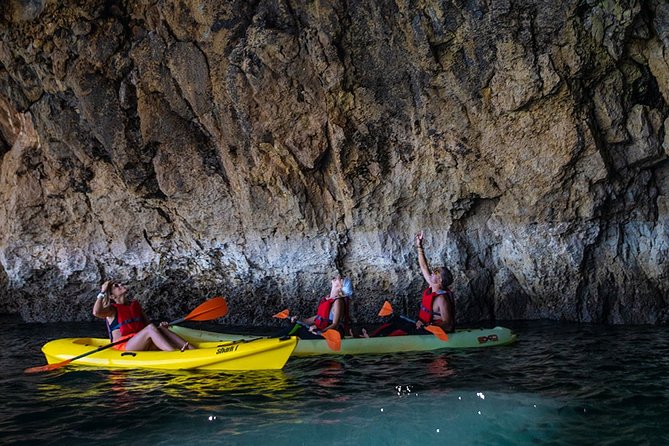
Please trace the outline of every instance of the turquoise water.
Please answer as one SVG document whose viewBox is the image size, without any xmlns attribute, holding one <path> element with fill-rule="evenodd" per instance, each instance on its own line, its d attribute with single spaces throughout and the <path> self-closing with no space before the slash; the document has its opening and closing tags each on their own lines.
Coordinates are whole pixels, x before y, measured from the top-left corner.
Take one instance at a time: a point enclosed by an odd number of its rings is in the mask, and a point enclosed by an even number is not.
<svg viewBox="0 0 669 446">
<path fill-rule="evenodd" d="M 26 324 L 3 318 L 0 331 L 5 344 L 0 361 L 1 371 L 0 442 L 6 444 L 122 445 L 134 442 L 149 445 L 359 445 L 669 445 L 669 338 L 664 327 L 611 327 L 540 322 L 505 324 L 519 333 L 520 342 L 511 346 L 462 351 L 362 357 L 291 359 L 283 371 L 231 373 L 174 373 L 108 370 L 67 367 L 53 372 L 31 375 L 21 373 L 25 368 L 46 363 L 38 348 L 49 339 L 102 333 L 99 324 Z"/>
</svg>

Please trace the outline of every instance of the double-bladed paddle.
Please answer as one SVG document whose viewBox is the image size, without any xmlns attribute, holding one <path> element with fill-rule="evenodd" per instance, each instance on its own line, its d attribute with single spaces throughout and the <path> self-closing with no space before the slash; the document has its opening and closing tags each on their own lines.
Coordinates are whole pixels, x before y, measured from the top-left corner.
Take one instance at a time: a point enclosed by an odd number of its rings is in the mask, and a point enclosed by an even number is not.
<svg viewBox="0 0 669 446">
<path fill-rule="evenodd" d="M 319 330 L 316 330 L 316 334 L 323 336 L 329 348 L 334 351 L 341 351 L 341 335 L 338 330 L 329 329 L 323 332 Z M 290 314 L 288 309 L 285 309 L 280 312 L 272 316 L 275 318 L 282 319 L 288 319 Z M 297 320 L 294 322 L 309 329 L 309 325 L 301 321 Z"/>
<path fill-rule="evenodd" d="M 444 330 L 440 327 L 435 325 L 424 325 L 421 327 L 431 333 L 438 338 L 443 341 L 448 341 L 448 336 Z M 378 314 L 379 316 L 383 317 L 391 315 L 394 311 L 391 304 L 386 300 Z M 399 316 L 405 320 L 415 324 L 417 320 L 413 320 L 403 315 Z"/>
<path fill-rule="evenodd" d="M 216 319 L 225 316 L 228 311 L 227 303 L 225 298 L 219 296 L 208 300 L 198 306 L 186 316 L 169 323 L 171 326 L 188 320 L 197 321 L 204 321 Z M 34 367 L 26 369 L 23 373 L 34 373 L 54 370 L 64 366 L 76 360 L 90 355 L 109 348 L 127 341 L 126 338 L 98 347 L 98 348 L 63 361 L 57 363 Z"/>
</svg>

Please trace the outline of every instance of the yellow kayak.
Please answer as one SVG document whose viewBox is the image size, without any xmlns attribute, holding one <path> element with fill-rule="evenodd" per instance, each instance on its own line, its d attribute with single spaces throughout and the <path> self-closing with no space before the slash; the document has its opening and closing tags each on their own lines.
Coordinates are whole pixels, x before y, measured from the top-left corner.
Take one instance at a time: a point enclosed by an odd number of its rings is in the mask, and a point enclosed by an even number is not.
<svg viewBox="0 0 669 446">
<path fill-rule="evenodd" d="M 297 337 L 246 340 L 227 342 L 211 342 L 185 338 L 196 348 L 191 350 L 166 352 L 162 351 L 123 351 L 107 348 L 75 360 L 72 364 L 111 368 L 133 368 L 179 370 L 251 370 L 280 369 L 284 366 L 297 344 Z M 58 363 L 86 353 L 109 344 L 109 340 L 100 338 L 68 338 L 50 341 L 41 348 L 49 364 Z"/>
</svg>

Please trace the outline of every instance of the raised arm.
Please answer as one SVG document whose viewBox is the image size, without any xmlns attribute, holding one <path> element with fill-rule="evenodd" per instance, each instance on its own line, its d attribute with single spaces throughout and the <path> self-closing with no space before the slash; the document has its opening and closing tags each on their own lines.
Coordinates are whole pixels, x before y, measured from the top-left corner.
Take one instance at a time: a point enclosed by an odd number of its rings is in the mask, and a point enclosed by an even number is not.
<svg viewBox="0 0 669 446">
<path fill-rule="evenodd" d="M 107 295 L 107 291 L 110 285 L 110 281 L 107 281 L 102 284 L 101 290 L 96 299 L 92 312 L 94 316 L 98 318 L 113 317 L 115 316 L 115 312 L 114 308 L 110 305 L 110 301 Z"/>
<path fill-rule="evenodd" d="M 423 241 L 424 234 L 422 230 L 421 232 L 417 233 L 415 237 L 416 246 L 418 251 L 418 257 L 420 269 L 423 276 L 426 282 L 430 283 L 430 271 L 428 263 L 424 252 Z"/>
</svg>

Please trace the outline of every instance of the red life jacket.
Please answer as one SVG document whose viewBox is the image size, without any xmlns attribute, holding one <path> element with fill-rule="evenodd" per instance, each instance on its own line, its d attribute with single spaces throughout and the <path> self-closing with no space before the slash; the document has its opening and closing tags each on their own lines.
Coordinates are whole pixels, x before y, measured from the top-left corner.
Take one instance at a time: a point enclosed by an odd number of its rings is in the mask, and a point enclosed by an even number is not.
<svg viewBox="0 0 669 446">
<path fill-rule="evenodd" d="M 136 333 L 142 330 L 147 325 L 143 317 L 142 309 L 138 301 L 134 300 L 128 305 L 118 304 L 111 304 L 116 310 L 116 317 L 113 324 L 110 328 L 110 332 L 119 329 L 122 337 L 123 336 Z"/>
<path fill-rule="evenodd" d="M 315 318 L 314 323 L 319 330 L 321 330 L 329 325 L 333 322 L 330 318 L 330 312 L 336 300 L 343 299 L 344 308 L 344 312 L 341 316 L 340 320 L 339 327 L 343 327 L 348 324 L 349 319 L 348 310 L 348 303 L 346 298 L 337 297 L 333 299 L 329 299 L 329 295 L 322 298 L 318 305 L 317 314 Z"/>
<path fill-rule="evenodd" d="M 445 292 L 440 293 L 432 291 L 430 286 L 423 291 L 422 300 L 418 317 L 424 324 L 428 324 L 434 322 L 441 322 L 441 314 L 432 311 L 434 299 L 438 296 L 442 294 L 446 296 L 452 295 L 452 291 L 450 289 L 446 289 Z M 438 316 L 438 319 L 434 319 L 434 316 Z"/>
</svg>

